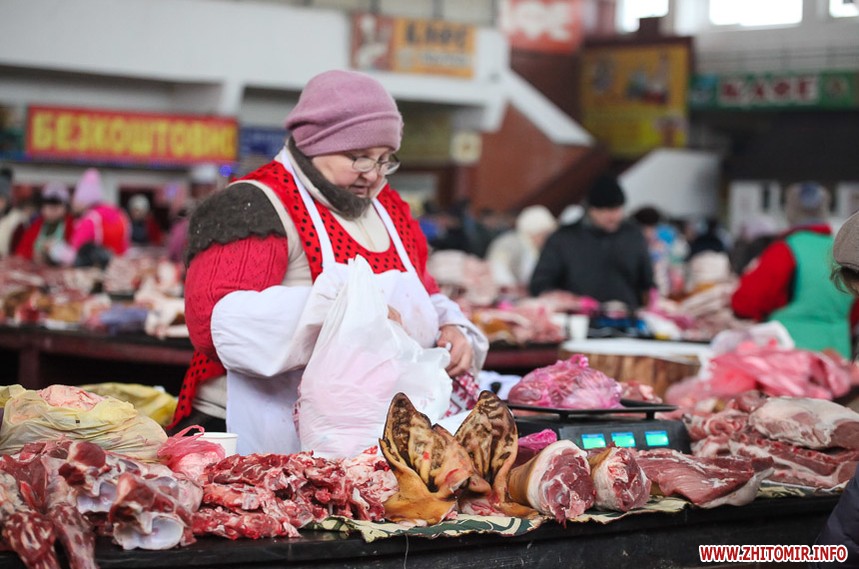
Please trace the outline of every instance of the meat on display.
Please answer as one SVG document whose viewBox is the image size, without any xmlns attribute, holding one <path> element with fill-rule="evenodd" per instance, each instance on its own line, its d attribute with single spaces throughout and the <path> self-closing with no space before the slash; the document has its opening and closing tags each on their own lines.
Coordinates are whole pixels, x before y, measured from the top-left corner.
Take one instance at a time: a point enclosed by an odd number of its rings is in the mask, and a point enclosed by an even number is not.
<svg viewBox="0 0 859 569">
<path fill-rule="evenodd" d="M 744 505 L 754 500 L 760 487 L 761 482 L 773 472 L 773 462 L 771 458 L 754 459 L 731 457 L 698 457 L 687 455 L 671 449 L 650 449 L 636 452 L 636 458 L 650 480 L 657 486 L 660 493 L 665 496 L 680 495 L 701 508 L 711 508 L 725 504 Z"/>
<path fill-rule="evenodd" d="M 775 397 L 769 399 L 750 414 L 749 424 L 760 433 L 769 438 L 812 449 L 842 448 L 859 449 L 859 413 L 832 401 L 821 399 L 782 397 Z"/>
<path fill-rule="evenodd" d="M 604 451 L 589 457 L 589 461 L 596 494 L 595 505 L 598 509 L 625 512 L 644 505 L 649 500 L 652 483 L 636 460 L 634 451 L 626 448 L 616 447 L 610 447 Z"/>
</svg>

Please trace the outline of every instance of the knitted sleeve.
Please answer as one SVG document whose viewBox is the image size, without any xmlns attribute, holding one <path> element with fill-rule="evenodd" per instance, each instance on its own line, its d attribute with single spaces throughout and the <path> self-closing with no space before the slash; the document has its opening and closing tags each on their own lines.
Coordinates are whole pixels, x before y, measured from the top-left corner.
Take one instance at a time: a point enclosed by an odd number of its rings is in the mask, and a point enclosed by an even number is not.
<svg viewBox="0 0 859 569">
<path fill-rule="evenodd" d="M 762 320 L 775 310 L 784 306 L 790 301 L 791 289 L 796 263 L 790 248 L 785 241 L 781 240 L 770 245 L 761 255 L 757 264 L 753 264 L 741 278 L 739 285 L 732 297 L 731 305 L 734 312 L 738 317 Z"/>
<path fill-rule="evenodd" d="M 225 244 L 252 236 L 265 237 L 272 235 L 286 237 L 283 225 L 270 201 L 260 189 L 251 184 L 239 182 L 220 192 L 214 194 L 200 204 L 190 219 L 188 235 L 188 247 L 186 255 L 186 264 L 190 263 L 193 258 L 214 243 Z"/>
<path fill-rule="evenodd" d="M 213 359 L 218 360 L 212 339 L 211 328 L 211 318 L 214 307 L 222 298 L 231 292 L 241 290 L 261 291 L 282 282 L 288 265 L 288 250 L 286 237 L 271 235 L 266 237 L 253 236 L 224 244 L 215 243 L 194 256 L 188 267 L 185 284 L 185 316 L 191 340 L 196 349 Z"/>
</svg>

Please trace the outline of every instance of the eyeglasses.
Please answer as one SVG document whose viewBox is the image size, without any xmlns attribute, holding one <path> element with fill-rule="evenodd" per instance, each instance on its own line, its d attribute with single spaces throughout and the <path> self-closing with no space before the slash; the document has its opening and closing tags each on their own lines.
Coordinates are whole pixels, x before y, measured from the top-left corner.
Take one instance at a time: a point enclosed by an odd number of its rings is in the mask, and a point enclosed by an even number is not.
<svg viewBox="0 0 859 569">
<path fill-rule="evenodd" d="M 357 157 L 350 155 L 345 155 L 352 160 L 352 167 L 354 171 L 362 173 L 369 173 L 374 169 L 378 168 L 381 175 L 385 176 L 393 173 L 398 170 L 401 164 L 399 160 L 395 154 L 391 154 L 387 160 L 377 160 L 367 157 Z"/>
</svg>

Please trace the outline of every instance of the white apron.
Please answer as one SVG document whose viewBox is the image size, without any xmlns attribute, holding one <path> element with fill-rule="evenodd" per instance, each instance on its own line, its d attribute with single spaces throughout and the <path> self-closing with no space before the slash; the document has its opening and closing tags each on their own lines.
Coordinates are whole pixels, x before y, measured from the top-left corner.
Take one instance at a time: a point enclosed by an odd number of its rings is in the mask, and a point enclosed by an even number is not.
<svg viewBox="0 0 859 569">
<path fill-rule="evenodd" d="M 293 407 L 298 398 L 298 389 L 303 368 L 265 378 L 253 377 L 228 369 L 227 376 L 227 429 L 238 434 L 238 453 L 270 452 L 285 454 L 311 449 L 302 449 L 293 421 Z M 435 346 L 439 325 L 438 314 L 411 261 L 388 213 L 378 200 L 374 199 L 372 204 L 382 220 L 406 270 L 405 272 L 393 270 L 376 275 L 389 305 L 400 313 L 406 330 L 424 349 Z M 348 266 L 336 262 L 330 239 L 315 203 L 293 168 L 286 153 L 282 151 L 276 158 L 292 175 L 319 238 L 323 272 L 346 272 Z M 281 201 L 271 189 L 256 183 L 271 201 L 282 221 L 288 223 L 287 214 Z M 298 296 L 309 297 L 309 287 L 287 287 Z"/>
</svg>

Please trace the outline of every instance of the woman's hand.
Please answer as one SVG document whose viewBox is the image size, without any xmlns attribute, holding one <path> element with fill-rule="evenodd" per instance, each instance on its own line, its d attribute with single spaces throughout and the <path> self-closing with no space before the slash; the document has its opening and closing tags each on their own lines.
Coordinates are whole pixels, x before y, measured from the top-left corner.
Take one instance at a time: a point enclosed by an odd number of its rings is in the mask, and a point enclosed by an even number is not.
<svg viewBox="0 0 859 569">
<path fill-rule="evenodd" d="M 474 356 L 473 348 L 470 342 L 463 332 L 455 325 L 445 325 L 440 328 L 439 339 L 438 337 L 437 346 L 447 348 L 450 352 L 451 359 L 446 371 L 450 377 L 456 377 L 471 370 Z"/>
<path fill-rule="evenodd" d="M 402 318 L 400 313 L 395 309 L 389 305 L 388 308 L 388 319 L 392 320 L 401 326 L 403 326 Z"/>
</svg>

